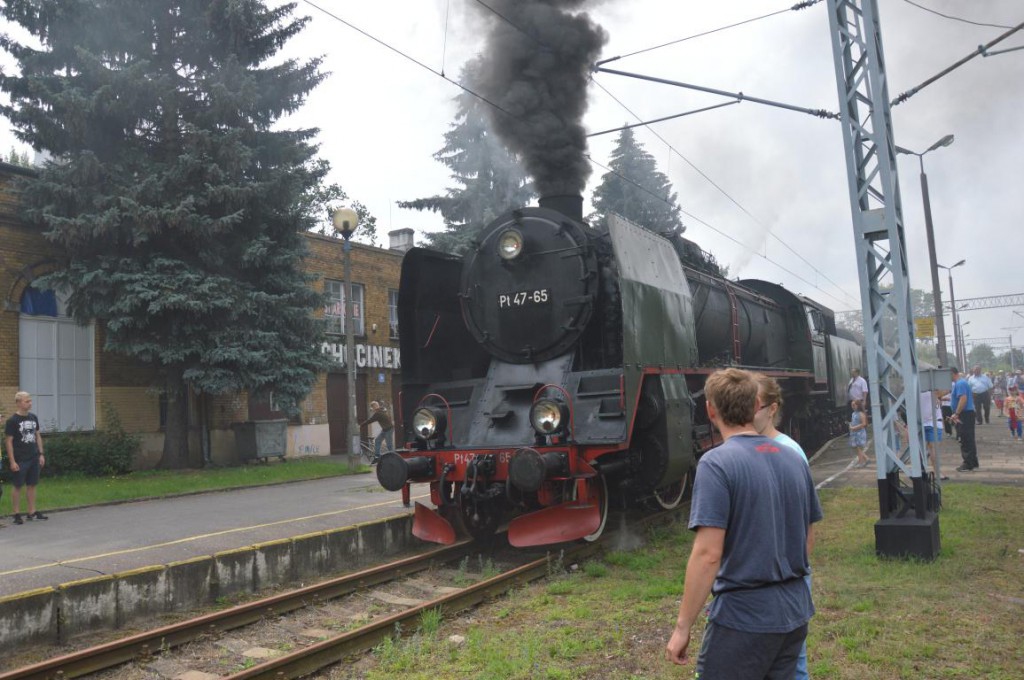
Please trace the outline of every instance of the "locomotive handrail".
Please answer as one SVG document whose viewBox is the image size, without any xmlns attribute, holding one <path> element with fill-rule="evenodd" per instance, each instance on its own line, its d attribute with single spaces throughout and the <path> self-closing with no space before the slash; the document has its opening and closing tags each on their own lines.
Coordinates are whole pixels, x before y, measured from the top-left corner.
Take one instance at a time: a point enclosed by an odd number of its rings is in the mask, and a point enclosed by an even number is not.
<svg viewBox="0 0 1024 680">
<path fill-rule="evenodd" d="M 551 388 L 559 390 L 564 396 L 569 409 L 570 423 L 570 433 L 573 438 L 575 436 L 574 417 L 574 406 L 571 398 L 567 390 L 560 385 L 554 384 L 545 384 L 537 390 L 533 398 L 531 405 L 536 403 L 539 397 L 546 389 Z"/>
<path fill-rule="evenodd" d="M 454 446 L 453 435 L 452 437 L 453 428 L 451 408 L 447 400 L 442 395 L 435 393 L 430 393 L 421 398 L 418 403 L 418 407 L 423 407 L 426 400 L 431 397 L 435 397 L 443 403 L 446 409 L 446 417 L 448 428 L 448 442 L 449 446 Z"/>
</svg>

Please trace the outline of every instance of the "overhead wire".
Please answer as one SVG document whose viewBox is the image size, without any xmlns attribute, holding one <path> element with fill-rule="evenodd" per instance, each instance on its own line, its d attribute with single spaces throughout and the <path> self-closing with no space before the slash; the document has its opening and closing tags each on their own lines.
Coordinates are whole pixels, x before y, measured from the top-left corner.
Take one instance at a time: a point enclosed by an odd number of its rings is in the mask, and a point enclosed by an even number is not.
<svg viewBox="0 0 1024 680">
<path fill-rule="evenodd" d="M 371 34 L 339 16 L 318 5 L 311 0 L 301 0 L 301 1 L 331 18 L 345 25 L 360 34 L 422 68 L 452 84 L 474 97 L 509 116 L 515 117 L 513 114 L 494 102 L 491 101 L 484 96 L 463 84 L 447 76 L 443 71 L 439 71 Z"/>
<path fill-rule="evenodd" d="M 663 48 L 697 38 L 702 37 L 786 13 L 792 11 L 798 11 L 813 6 L 822 0 L 805 0 L 794 5 L 780 10 L 702 32 L 654 46 L 634 51 L 626 54 L 608 58 L 597 62 L 597 66 L 614 61 Z"/>
<path fill-rule="evenodd" d="M 985 27 L 1002 28 L 1007 29 L 1012 27 L 1007 25 L 979 22 L 951 15 L 945 14 L 936 10 L 917 3 L 912 0 L 903 0 L 908 4 L 927 12 L 937 15 L 944 18 L 977 26 Z"/>
<path fill-rule="evenodd" d="M 979 46 L 967 55 L 948 67 L 914 87 L 902 93 L 892 100 L 889 106 L 896 106 L 907 100 L 929 85 L 945 76 L 979 55 L 989 56 L 989 49 L 1024 28 L 1024 21 L 985 44 Z"/>
</svg>

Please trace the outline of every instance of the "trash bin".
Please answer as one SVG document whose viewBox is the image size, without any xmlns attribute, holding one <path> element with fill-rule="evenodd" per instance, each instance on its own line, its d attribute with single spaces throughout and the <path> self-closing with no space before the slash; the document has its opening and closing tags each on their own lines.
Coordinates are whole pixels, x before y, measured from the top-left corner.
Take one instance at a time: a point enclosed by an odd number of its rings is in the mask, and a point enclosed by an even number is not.
<svg viewBox="0 0 1024 680">
<path fill-rule="evenodd" d="M 233 423 L 232 428 L 235 434 L 236 452 L 240 461 L 278 457 L 284 459 L 287 448 L 287 419 L 276 419 L 274 420 L 262 420 Z"/>
</svg>

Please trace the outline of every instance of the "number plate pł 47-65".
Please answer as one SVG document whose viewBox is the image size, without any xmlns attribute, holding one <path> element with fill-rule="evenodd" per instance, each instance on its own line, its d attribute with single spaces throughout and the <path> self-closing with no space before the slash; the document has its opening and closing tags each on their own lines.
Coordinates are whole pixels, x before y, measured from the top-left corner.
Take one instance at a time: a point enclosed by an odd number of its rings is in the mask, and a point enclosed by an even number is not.
<svg viewBox="0 0 1024 680">
<path fill-rule="evenodd" d="M 532 305 L 537 305 L 549 303 L 550 299 L 548 289 L 536 289 L 507 293 L 498 295 L 498 303 L 499 309 L 509 309 L 520 308 Z"/>
</svg>

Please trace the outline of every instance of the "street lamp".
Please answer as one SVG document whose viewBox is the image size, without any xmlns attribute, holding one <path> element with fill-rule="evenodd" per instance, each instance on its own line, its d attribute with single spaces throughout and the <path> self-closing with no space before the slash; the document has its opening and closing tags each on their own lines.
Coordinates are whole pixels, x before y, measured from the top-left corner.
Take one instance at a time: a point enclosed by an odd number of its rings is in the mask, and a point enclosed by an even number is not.
<svg viewBox="0 0 1024 680">
<path fill-rule="evenodd" d="M 937 264 L 935 243 L 927 180 L 923 164 L 923 157 L 928 153 L 939 148 L 951 145 L 954 140 L 954 136 L 950 134 L 943 137 L 922 153 L 918 153 L 896 146 L 897 153 L 917 156 L 920 164 L 920 177 L 925 219 L 926 235 L 929 252 L 934 308 L 938 338 L 938 356 L 940 364 L 945 367 L 949 366 L 947 355 L 944 323 L 941 306 L 941 294 Z"/>
<path fill-rule="evenodd" d="M 332 218 L 334 229 L 344 240 L 343 248 L 344 258 L 344 280 L 343 284 L 345 300 L 344 325 L 346 338 L 346 359 L 348 398 L 348 420 L 347 431 L 349 435 L 350 447 L 350 466 L 355 467 L 360 451 L 360 437 L 357 413 L 356 392 L 356 377 L 353 302 L 354 297 L 351 270 L 351 238 L 358 225 L 358 214 L 352 208 L 340 208 L 334 212 Z"/>
<path fill-rule="evenodd" d="M 964 327 L 970 324 L 969 320 L 958 325 L 960 340 L 960 351 L 964 364 L 964 369 L 969 372 L 971 370 L 966 366 L 969 362 L 969 358 L 966 345 L 966 341 L 969 336 L 964 334 Z"/>
<path fill-rule="evenodd" d="M 963 357 L 960 352 L 957 334 L 957 313 L 953 286 L 952 269 L 965 264 L 967 260 L 963 259 L 953 265 L 948 267 L 934 262 L 933 273 L 933 285 L 937 286 L 938 268 L 946 269 L 949 277 L 950 296 L 952 316 L 952 320 L 954 327 L 954 339 L 953 337 L 954 350 L 959 368 L 963 369 Z M 944 332 L 940 324 L 941 316 L 941 307 L 937 313 L 937 325 L 939 325 L 940 340 L 939 346 L 943 354 L 939 356 L 942 363 L 945 352 L 945 341 Z M 937 301 L 938 296 L 934 296 Z M 948 367 L 948 363 L 943 365 Z"/>
</svg>

